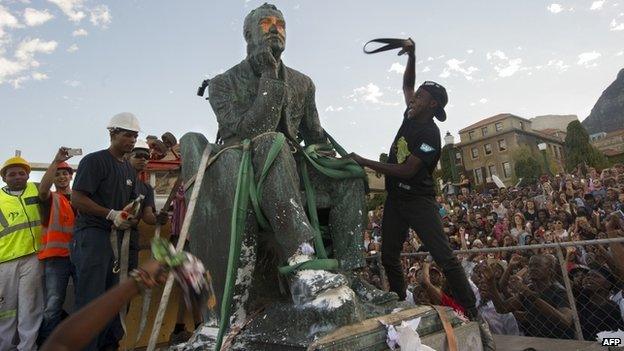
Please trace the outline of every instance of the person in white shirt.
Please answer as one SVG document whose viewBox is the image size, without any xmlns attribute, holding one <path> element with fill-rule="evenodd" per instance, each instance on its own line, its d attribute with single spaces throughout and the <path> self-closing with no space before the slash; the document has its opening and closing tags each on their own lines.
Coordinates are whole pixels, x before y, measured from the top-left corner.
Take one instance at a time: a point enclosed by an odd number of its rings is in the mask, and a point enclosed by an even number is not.
<svg viewBox="0 0 624 351">
<path fill-rule="evenodd" d="M 482 318 L 488 323 L 490 329 L 493 334 L 521 336 L 517 321 L 512 312 L 502 314 L 497 312 L 495 307 L 489 296 L 488 297 L 486 282 L 483 276 L 483 270 L 488 261 L 484 261 L 474 268 L 470 283 L 477 300 L 477 309 Z"/>
<path fill-rule="evenodd" d="M 498 198 L 494 198 L 492 201 L 492 211 L 497 213 L 499 219 L 500 218 L 505 218 L 508 212 L 508 209 L 502 204 Z"/>
</svg>

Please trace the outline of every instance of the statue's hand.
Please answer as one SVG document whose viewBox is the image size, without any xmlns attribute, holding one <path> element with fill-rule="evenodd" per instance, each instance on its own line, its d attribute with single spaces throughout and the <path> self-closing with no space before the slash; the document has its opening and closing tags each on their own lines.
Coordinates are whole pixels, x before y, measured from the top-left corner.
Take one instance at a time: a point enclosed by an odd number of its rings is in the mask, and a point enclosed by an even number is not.
<svg viewBox="0 0 624 351">
<path fill-rule="evenodd" d="M 277 70 L 278 66 L 278 62 L 274 57 L 270 49 L 266 47 L 266 49 L 252 55 L 251 60 L 253 60 L 257 67 L 261 69 L 262 76 L 273 79 L 277 79 L 278 77 Z"/>
</svg>

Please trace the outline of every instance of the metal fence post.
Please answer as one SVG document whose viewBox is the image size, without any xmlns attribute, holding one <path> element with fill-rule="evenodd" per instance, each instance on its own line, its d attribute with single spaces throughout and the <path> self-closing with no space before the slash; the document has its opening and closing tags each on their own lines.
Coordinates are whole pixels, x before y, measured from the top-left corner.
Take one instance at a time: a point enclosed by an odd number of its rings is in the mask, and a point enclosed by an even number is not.
<svg viewBox="0 0 624 351">
<path fill-rule="evenodd" d="M 575 329 L 576 335 L 577 340 L 584 340 L 580 324 L 578 313 L 576 306 L 575 300 L 573 295 L 570 281 L 566 267 L 566 262 L 564 256 L 563 256 L 561 247 L 557 245 L 556 250 L 558 259 L 560 263 L 560 267 L 563 281 L 565 285 L 567 297 L 573 314 L 573 321 Z"/>
</svg>

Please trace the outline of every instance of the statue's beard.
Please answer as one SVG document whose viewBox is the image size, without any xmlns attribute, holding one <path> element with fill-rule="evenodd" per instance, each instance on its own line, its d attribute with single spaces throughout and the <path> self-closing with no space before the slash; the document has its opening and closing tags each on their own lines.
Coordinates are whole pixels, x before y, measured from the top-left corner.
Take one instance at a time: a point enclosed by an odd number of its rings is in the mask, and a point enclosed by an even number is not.
<svg viewBox="0 0 624 351">
<path fill-rule="evenodd" d="M 247 47 L 247 51 L 248 57 L 250 57 L 261 52 L 265 51 L 267 47 L 270 49 L 275 59 L 279 61 L 282 53 L 285 48 L 284 42 L 264 40 L 260 42 L 252 42 L 248 43 Z"/>
</svg>

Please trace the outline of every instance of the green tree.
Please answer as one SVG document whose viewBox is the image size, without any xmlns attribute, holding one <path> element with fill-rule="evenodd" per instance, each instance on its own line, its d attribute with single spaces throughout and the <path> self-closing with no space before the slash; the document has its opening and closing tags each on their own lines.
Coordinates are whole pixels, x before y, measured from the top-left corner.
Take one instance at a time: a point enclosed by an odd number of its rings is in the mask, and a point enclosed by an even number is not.
<svg viewBox="0 0 624 351">
<path fill-rule="evenodd" d="M 379 156 L 379 162 L 386 163 L 387 163 L 389 157 L 387 153 L 381 153 Z"/>
<path fill-rule="evenodd" d="M 377 209 L 380 206 L 384 204 L 386 199 L 387 195 L 384 191 L 383 193 L 377 193 L 372 196 L 367 198 L 367 210 L 369 211 Z"/>
<path fill-rule="evenodd" d="M 521 177 L 523 180 L 522 184 L 534 184 L 543 172 L 543 160 L 541 159 L 541 155 L 537 155 L 526 145 L 515 150 L 512 155 L 515 176 L 514 183 L 517 182 Z"/>
<path fill-rule="evenodd" d="M 568 172 L 572 171 L 580 164 L 586 163 L 589 166 L 601 169 L 608 166 L 608 161 L 604 155 L 592 145 L 591 145 L 588 133 L 582 125 L 579 120 L 568 123 L 564 147 L 565 165 Z"/>
<path fill-rule="evenodd" d="M 453 160 L 451 155 L 453 154 L 454 150 L 453 146 L 447 144 L 442 148 L 440 157 L 440 161 L 442 170 L 440 175 L 444 183 L 450 181 L 455 183 L 459 181 L 459 179 L 454 179 L 452 171 L 453 163 L 452 165 Z"/>
<path fill-rule="evenodd" d="M 387 163 L 389 158 L 388 154 L 386 153 L 380 153 L 379 158 L 379 162 L 383 163 Z M 383 174 L 379 172 L 375 172 L 376 175 L 379 179 L 382 175 Z"/>
</svg>

